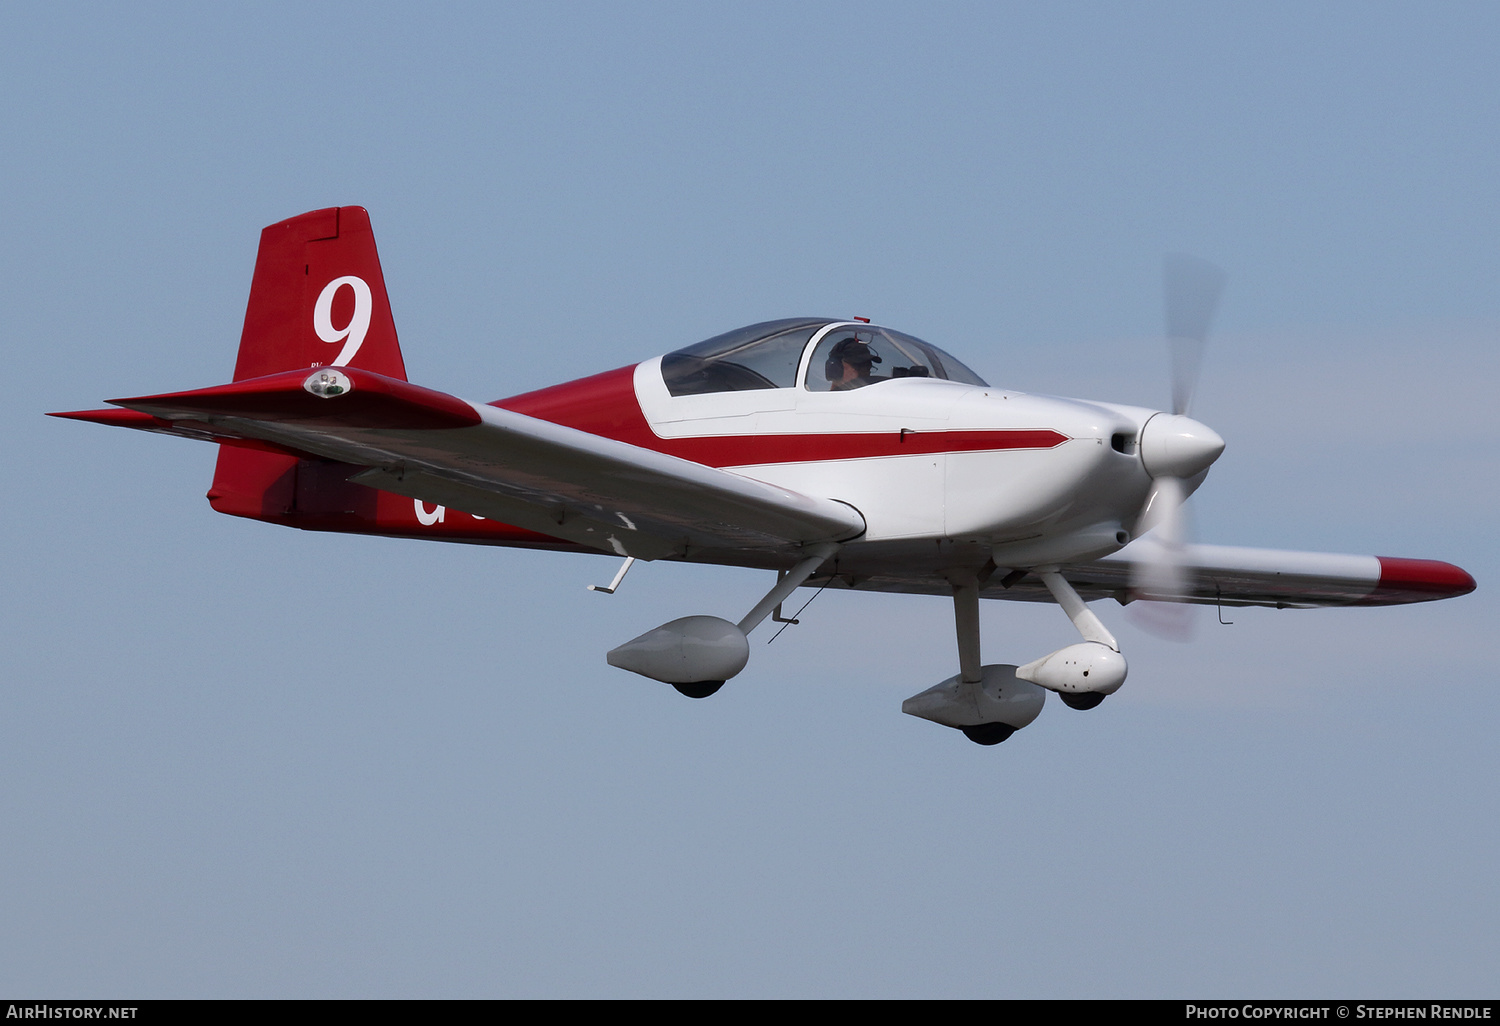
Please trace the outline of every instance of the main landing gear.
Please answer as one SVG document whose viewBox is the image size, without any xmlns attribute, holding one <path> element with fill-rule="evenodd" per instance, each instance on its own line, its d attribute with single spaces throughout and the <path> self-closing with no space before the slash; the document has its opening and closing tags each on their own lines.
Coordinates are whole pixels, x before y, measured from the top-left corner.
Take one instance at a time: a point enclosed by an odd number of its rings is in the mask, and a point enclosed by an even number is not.
<svg viewBox="0 0 1500 1026">
<path fill-rule="evenodd" d="M 1006 740 L 1014 733 L 1017 728 L 1001 723 L 996 722 L 973 725 L 961 728 L 966 737 L 977 744 L 988 746 L 996 745 Z"/>
<path fill-rule="evenodd" d="M 654 629 L 608 652 L 608 664 L 672 685 L 680 693 L 691 698 L 705 698 L 717 692 L 725 682 L 743 669 L 749 658 L 748 633 L 764 620 L 798 587 L 841 547 L 833 542 L 808 547 L 806 557 L 789 570 L 738 624 L 714 616 L 698 615 L 677 619 Z"/>
<path fill-rule="evenodd" d="M 1048 690 L 1057 693 L 1066 706 L 1082 710 L 1094 708 L 1122 685 L 1128 669 L 1115 639 L 1055 567 L 1033 569 L 1072 621 L 1083 640 L 1022 666 L 1011 664 L 981 665 L 979 612 L 980 582 L 975 571 L 962 569 L 949 572 L 954 604 L 960 673 L 904 701 L 902 711 L 957 729 L 977 745 L 996 746 L 1036 719 L 1044 706 Z M 837 543 L 808 547 L 806 554 L 737 624 L 714 616 L 696 615 L 670 621 L 608 652 L 608 663 L 668 684 L 685 696 L 697 699 L 709 697 L 743 669 L 749 659 L 748 634 L 841 548 Z M 611 593 L 623 576 L 623 568 L 609 587 L 594 589 Z"/>
</svg>

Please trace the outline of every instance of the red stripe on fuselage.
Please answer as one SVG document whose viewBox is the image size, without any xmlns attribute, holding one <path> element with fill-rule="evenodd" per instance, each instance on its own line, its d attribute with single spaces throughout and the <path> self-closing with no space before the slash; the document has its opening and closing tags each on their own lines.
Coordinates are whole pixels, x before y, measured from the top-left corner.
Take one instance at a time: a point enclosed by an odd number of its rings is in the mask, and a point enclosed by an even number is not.
<svg viewBox="0 0 1500 1026">
<path fill-rule="evenodd" d="M 722 467 L 1008 449 L 1050 449 L 1069 439 L 1053 430 L 979 430 L 736 435 L 663 438 L 650 429 L 634 392 L 634 365 L 492 403 L 501 408 L 715 467 Z"/>
</svg>

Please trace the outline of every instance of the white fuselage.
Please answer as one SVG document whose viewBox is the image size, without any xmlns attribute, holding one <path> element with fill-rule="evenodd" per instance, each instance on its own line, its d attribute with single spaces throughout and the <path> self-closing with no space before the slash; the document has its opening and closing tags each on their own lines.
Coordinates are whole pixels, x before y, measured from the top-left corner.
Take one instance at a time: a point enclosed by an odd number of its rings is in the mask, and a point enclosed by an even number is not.
<svg viewBox="0 0 1500 1026">
<path fill-rule="evenodd" d="M 891 380 L 850 392 L 812 391 L 800 387 L 672 396 L 663 383 L 658 358 L 638 365 L 634 380 L 637 399 L 653 432 L 664 439 L 764 439 L 766 453 L 724 469 L 804 493 L 835 498 L 856 507 L 866 519 L 867 531 L 858 544 L 874 546 L 934 539 L 982 543 L 998 565 L 1031 565 L 1094 558 L 1117 550 L 1130 540 L 1152 484 L 1136 452 L 1136 441 L 1152 410 L 1021 393 L 934 379 Z M 789 458 L 777 457 L 778 442 L 795 437 L 828 440 L 826 446 L 803 445 Z M 847 442 L 856 436 L 887 441 L 865 456 Z"/>
</svg>

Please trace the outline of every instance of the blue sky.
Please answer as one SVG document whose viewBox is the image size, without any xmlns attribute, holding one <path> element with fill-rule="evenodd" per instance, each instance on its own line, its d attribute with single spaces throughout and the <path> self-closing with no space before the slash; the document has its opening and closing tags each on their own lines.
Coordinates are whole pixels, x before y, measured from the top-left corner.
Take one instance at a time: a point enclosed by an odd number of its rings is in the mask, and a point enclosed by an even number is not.
<svg viewBox="0 0 1500 1026">
<path fill-rule="evenodd" d="M 1500 15 L 1486 4 L 860 5 L 449 5 L 415 14 L 390 5 L 12 5 L 1 16 L 0 413 L 14 461 L 6 482 L 0 761 L 0 992 L 64 996 L 1492 996 L 1500 947 L 1494 740 L 1500 707 L 1493 659 L 1497 463 Z M 898 712 L 901 700 L 955 672 L 950 604 L 912 597 L 827 594 L 714 699 L 697 703 L 604 664 L 609 647 L 680 614 L 742 615 L 769 583 L 746 570 L 640 565 L 613 598 L 585 592 L 615 570 L 606 559 L 306 534 L 220 517 L 206 506 L 210 447 L 42 418 L 113 397 L 215 384 L 229 378 L 260 227 L 334 203 L 370 208 L 411 377 L 472 399 L 495 398 L 639 360 L 747 322 L 806 313 L 868 316 L 938 343 L 1004 387 L 1163 406 L 1168 400 L 1159 290 L 1163 253 L 1196 252 L 1231 273 L 1195 411 L 1229 443 L 1193 508 L 1204 541 L 1448 559 L 1472 571 L 1481 590 L 1455 602 L 1383 610 L 1239 611 L 1180 646 L 1141 636 L 1115 606 L 1098 607 L 1132 660 L 1123 691 L 1089 714 L 1051 703 L 1036 723 L 994 750 Z M 989 603 L 983 613 L 987 661 L 1026 661 L 1071 639 L 1059 610 Z"/>
</svg>

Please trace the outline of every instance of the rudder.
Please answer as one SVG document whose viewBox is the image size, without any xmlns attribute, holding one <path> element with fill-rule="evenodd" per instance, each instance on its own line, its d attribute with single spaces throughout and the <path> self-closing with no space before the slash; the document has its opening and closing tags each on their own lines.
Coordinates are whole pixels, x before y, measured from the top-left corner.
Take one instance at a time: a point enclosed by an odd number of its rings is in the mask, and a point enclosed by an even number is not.
<svg viewBox="0 0 1500 1026">
<path fill-rule="evenodd" d="M 368 213 L 363 207 L 351 206 L 314 210 L 263 229 L 234 374 L 234 381 L 305 367 L 351 365 L 403 380 L 407 379 Z"/>
<path fill-rule="evenodd" d="M 364 207 L 352 206 L 312 210 L 262 230 L 233 381 L 307 367 L 350 365 L 406 381 L 406 375 L 369 217 Z M 208 498 L 217 511 L 257 519 L 278 519 L 294 505 L 297 457 L 222 444 Z"/>
</svg>

